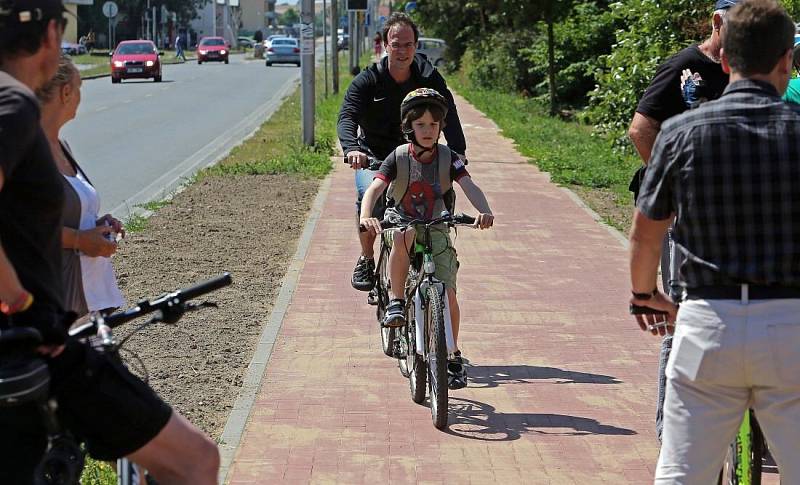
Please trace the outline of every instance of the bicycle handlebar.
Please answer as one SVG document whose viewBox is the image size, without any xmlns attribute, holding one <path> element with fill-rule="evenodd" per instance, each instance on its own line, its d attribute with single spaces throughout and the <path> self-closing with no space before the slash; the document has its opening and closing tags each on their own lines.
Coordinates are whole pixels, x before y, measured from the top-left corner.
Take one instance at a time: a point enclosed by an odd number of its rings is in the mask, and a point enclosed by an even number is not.
<svg viewBox="0 0 800 485">
<path fill-rule="evenodd" d="M 185 309 L 185 305 L 188 301 L 231 284 L 232 280 L 230 273 L 226 272 L 219 276 L 183 289 L 164 294 L 152 300 L 141 300 L 136 306 L 120 312 L 93 320 L 69 331 L 70 337 L 79 338 L 93 335 L 98 326 L 103 325 L 113 328 L 150 313 L 161 311 L 165 314 L 175 314 L 176 309 L 180 315 Z"/>
<path fill-rule="evenodd" d="M 372 156 L 368 155 L 367 156 L 368 164 L 368 168 L 371 170 L 379 170 L 381 163 L 382 165 L 382 161 Z M 347 158 L 347 156 L 343 156 L 343 161 L 344 163 L 349 165 L 350 163 Z"/>
<path fill-rule="evenodd" d="M 646 306 L 630 304 L 629 311 L 631 315 L 667 315 L 668 312 L 661 310 L 659 310 Z"/>
<path fill-rule="evenodd" d="M 386 219 L 382 220 L 380 224 L 382 229 L 399 228 L 403 228 L 415 225 L 423 225 L 428 227 L 440 224 L 463 225 L 474 225 L 477 218 L 464 214 L 450 214 L 443 210 L 442 216 L 438 218 L 431 220 L 414 219 L 410 220 L 393 221 Z M 366 230 L 362 224 L 359 224 L 359 232 L 365 232 Z"/>
</svg>

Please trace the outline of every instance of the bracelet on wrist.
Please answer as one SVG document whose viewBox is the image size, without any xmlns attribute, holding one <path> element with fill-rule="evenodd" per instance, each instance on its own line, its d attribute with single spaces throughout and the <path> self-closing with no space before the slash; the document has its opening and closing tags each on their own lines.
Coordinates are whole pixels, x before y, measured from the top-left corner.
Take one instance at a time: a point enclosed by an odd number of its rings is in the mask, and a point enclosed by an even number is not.
<svg viewBox="0 0 800 485">
<path fill-rule="evenodd" d="M 657 287 L 650 292 L 648 292 L 640 293 L 632 290 L 631 292 L 634 298 L 641 300 L 648 300 L 650 299 L 657 294 L 658 290 Z"/>
<path fill-rule="evenodd" d="M 27 310 L 33 303 L 33 295 L 24 289 L 17 298 L 12 303 L 0 302 L 0 311 L 4 314 L 9 315 Z"/>
</svg>

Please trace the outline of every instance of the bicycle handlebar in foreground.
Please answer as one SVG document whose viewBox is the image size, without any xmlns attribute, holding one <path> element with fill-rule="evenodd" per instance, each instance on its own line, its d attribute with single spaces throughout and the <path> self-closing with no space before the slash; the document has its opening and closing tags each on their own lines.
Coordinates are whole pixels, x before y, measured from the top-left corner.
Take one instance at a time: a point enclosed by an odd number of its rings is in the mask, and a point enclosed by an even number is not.
<svg viewBox="0 0 800 485">
<path fill-rule="evenodd" d="M 108 327 L 113 328 L 147 314 L 155 312 L 160 310 L 166 312 L 176 307 L 184 305 L 188 301 L 231 284 L 232 280 L 230 273 L 226 272 L 221 275 L 186 288 L 162 295 L 152 300 L 141 300 L 136 306 L 121 312 L 115 313 L 102 319 L 103 323 Z M 79 338 L 89 336 L 94 334 L 98 322 L 93 320 L 70 331 L 69 336 Z"/>
<path fill-rule="evenodd" d="M 465 214 L 456 214 L 452 215 L 448 213 L 447 214 L 432 220 L 415 219 L 406 221 L 392 221 L 385 219 L 380 222 L 382 229 L 399 228 L 417 225 L 431 226 L 445 223 L 452 224 L 474 225 L 476 221 L 476 218 Z M 365 232 L 366 230 L 363 225 L 359 224 L 359 232 Z"/>
</svg>

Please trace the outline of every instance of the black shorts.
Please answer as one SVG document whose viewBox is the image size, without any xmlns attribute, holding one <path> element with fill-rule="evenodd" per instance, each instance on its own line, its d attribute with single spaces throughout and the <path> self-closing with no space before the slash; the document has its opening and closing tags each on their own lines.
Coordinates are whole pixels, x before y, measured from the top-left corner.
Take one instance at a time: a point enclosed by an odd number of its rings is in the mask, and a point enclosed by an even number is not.
<svg viewBox="0 0 800 485">
<path fill-rule="evenodd" d="M 128 455 L 151 441 L 166 425 L 173 411 L 145 384 L 114 359 L 99 353 L 88 345 L 75 341 L 69 341 L 63 353 L 48 362 L 51 375 L 50 389 L 58 404 L 58 417 L 61 425 L 82 441 L 93 458 L 108 461 Z M 29 483 L 34 469 L 47 447 L 46 433 L 36 405 L 31 403 L 16 407 L 0 408 L 0 483 Z"/>
</svg>

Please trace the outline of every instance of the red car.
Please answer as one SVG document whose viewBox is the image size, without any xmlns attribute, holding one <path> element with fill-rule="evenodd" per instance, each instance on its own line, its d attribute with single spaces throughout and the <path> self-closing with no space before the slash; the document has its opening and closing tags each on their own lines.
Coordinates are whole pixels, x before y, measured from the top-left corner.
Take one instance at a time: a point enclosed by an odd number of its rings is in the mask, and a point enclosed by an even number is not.
<svg viewBox="0 0 800 485">
<path fill-rule="evenodd" d="M 123 79 L 136 78 L 153 78 L 155 82 L 162 82 L 162 68 L 159 56 L 161 55 L 152 41 L 148 40 L 133 40 L 120 42 L 115 50 L 111 55 L 111 77 L 112 83 L 120 83 Z"/>
<path fill-rule="evenodd" d="M 210 61 L 222 61 L 227 65 L 229 62 L 229 47 L 226 41 L 221 37 L 205 37 L 200 42 L 197 48 L 197 60 L 198 64 Z"/>
</svg>

